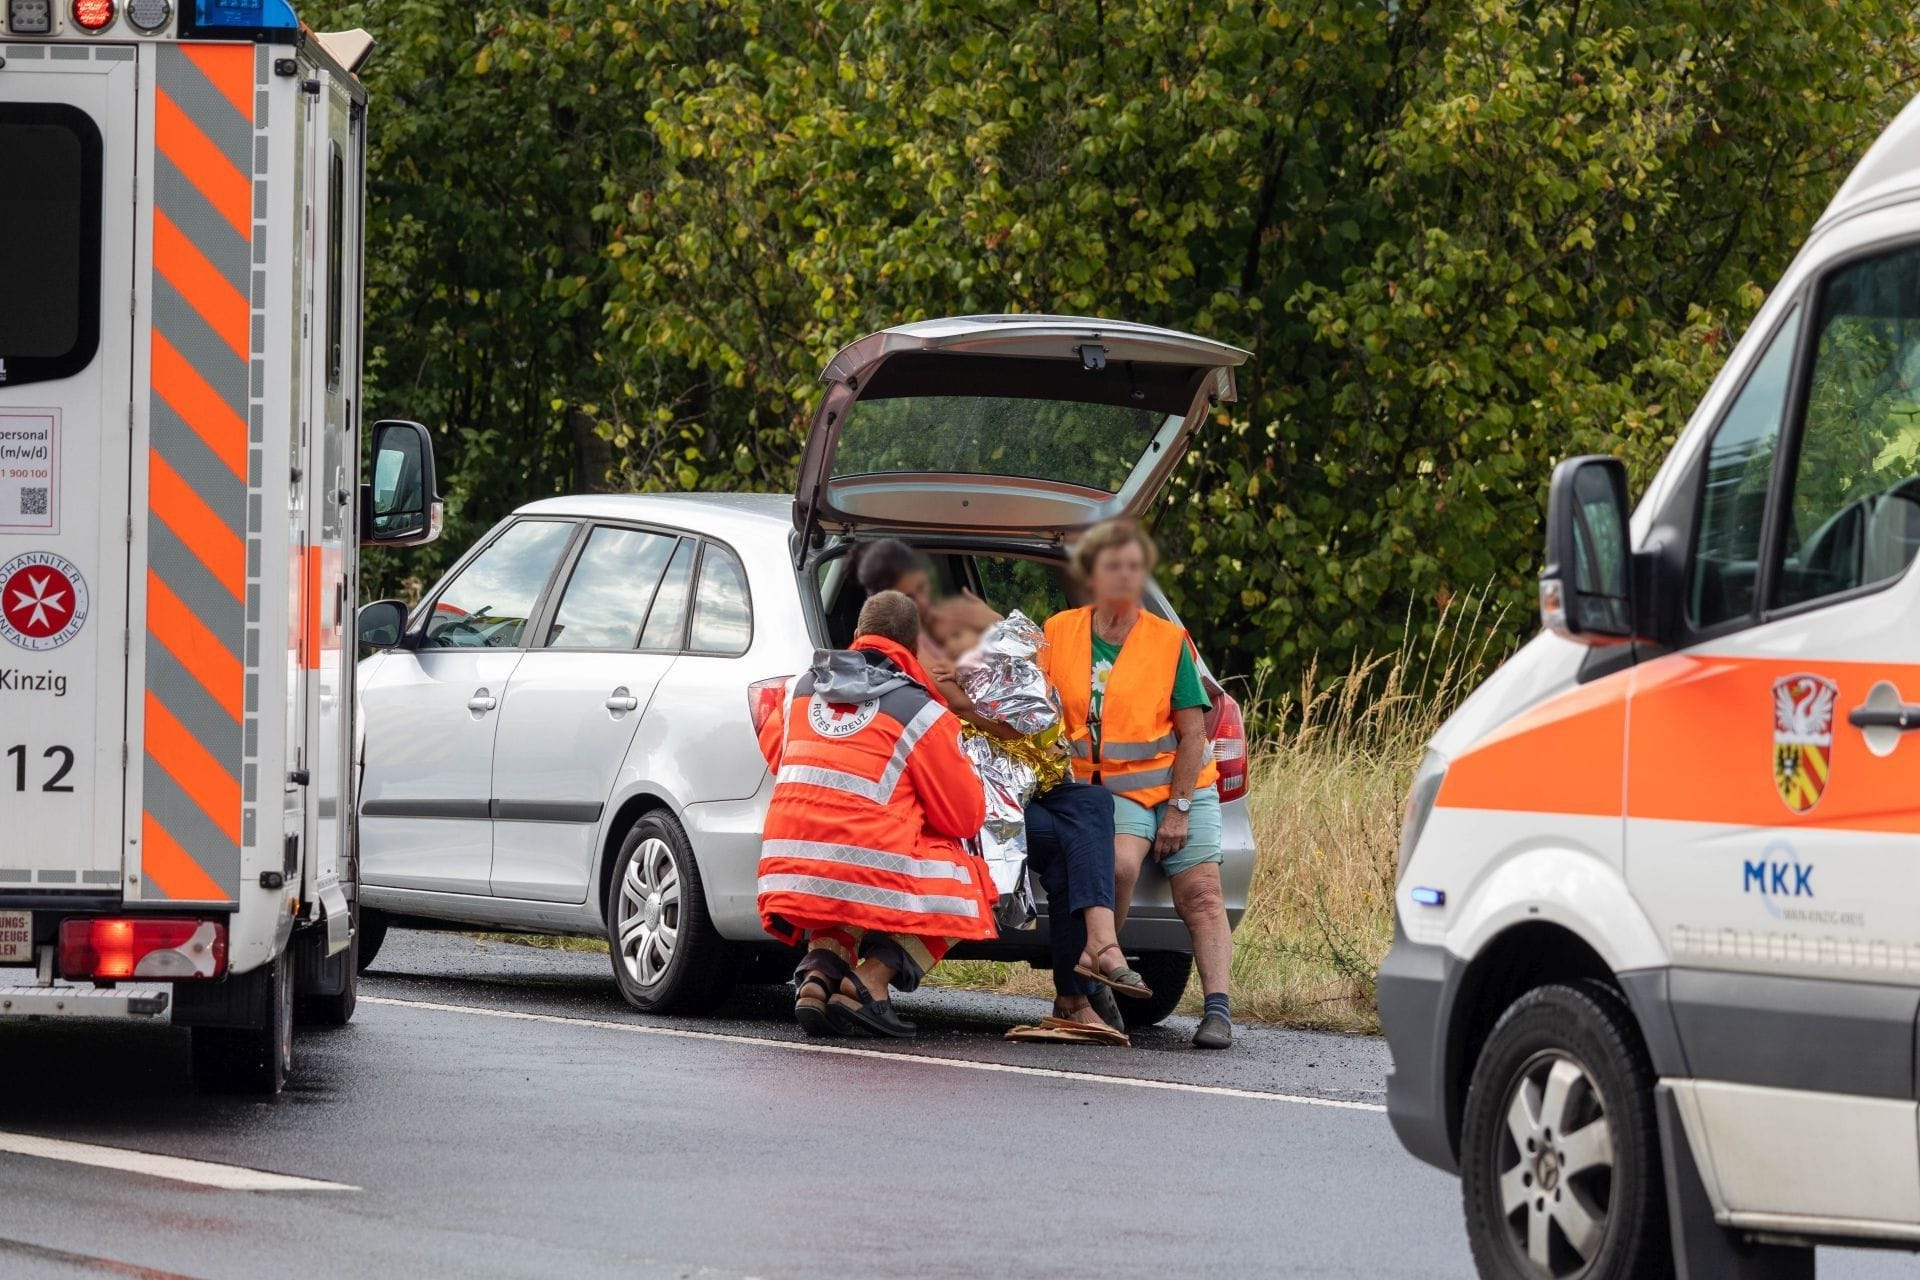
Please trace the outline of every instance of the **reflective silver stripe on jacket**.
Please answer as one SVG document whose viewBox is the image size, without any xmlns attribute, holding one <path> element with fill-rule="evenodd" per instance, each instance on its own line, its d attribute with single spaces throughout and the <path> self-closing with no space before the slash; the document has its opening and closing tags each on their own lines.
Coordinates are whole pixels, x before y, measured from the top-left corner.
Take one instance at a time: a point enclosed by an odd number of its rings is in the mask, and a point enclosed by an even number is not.
<svg viewBox="0 0 1920 1280">
<path fill-rule="evenodd" d="M 1146 742 L 1130 742 L 1103 740 L 1101 746 L 1102 762 L 1145 761 L 1177 749 L 1179 739 L 1176 734 L 1170 733 L 1158 739 Z M 1091 759 L 1091 739 L 1076 739 L 1071 742 L 1073 754 L 1081 759 Z"/>
<path fill-rule="evenodd" d="M 837 790 L 883 805 L 889 802 L 908 763 L 908 757 L 918 742 L 939 719 L 944 711 L 944 705 L 929 698 L 905 725 L 885 768 L 877 779 L 867 779 L 855 773 L 821 766 L 783 764 L 776 778 L 776 784 L 799 783 Z"/>
<path fill-rule="evenodd" d="M 978 918 L 980 904 L 972 898 L 941 895 L 920 895 L 839 881 L 823 877 L 781 874 L 759 876 L 758 892 L 762 894 L 789 892 L 908 912 Z"/>
<path fill-rule="evenodd" d="M 865 847 L 825 842 L 790 839 L 776 839 L 762 842 L 762 857 L 792 857 L 875 869 L 925 879 L 952 879 L 964 884 L 972 884 L 971 872 L 963 864 L 937 859 L 919 859 L 907 855 Z"/>
<path fill-rule="evenodd" d="M 1101 773 L 1100 783 L 1109 790 L 1122 793 L 1164 785 L 1171 786 L 1174 768 L 1170 765 L 1164 768 L 1139 771 L 1117 774 Z M 1215 756 L 1210 742 L 1201 760 L 1202 767 L 1214 761 Z"/>
</svg>

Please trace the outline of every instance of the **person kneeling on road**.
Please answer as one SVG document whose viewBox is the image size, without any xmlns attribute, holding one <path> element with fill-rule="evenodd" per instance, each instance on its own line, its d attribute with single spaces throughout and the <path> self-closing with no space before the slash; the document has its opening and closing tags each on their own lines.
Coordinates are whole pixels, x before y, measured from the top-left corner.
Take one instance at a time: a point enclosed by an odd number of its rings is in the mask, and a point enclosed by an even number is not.
<svg viewBox="0 0 1920 1280">
<path fill-rule="evenodd" d="M 776 779 L 765 825 L 758 875 L 758 909 L 770 935 L 808 948 L 794 975 L 796 1019 L 809 1034 L 867 1034 L 907 1039 L 916 1029 L 892 1009 L 889 987 L 910 993 L 956 941 L 994 938 L 994 890 L 986 868 L 964 843 L 978 833 L 986 815 L 980 781 L 960 747 L 959 722 L 932 691 L 932 682 L 915 656 L 921 622 L 912 599 L 888 590 L 865 601 L 850 650 L 817 650 L 812 667 L 795 682 L 785 717 L 769 717 L 759 739 Z"/>
</svg>

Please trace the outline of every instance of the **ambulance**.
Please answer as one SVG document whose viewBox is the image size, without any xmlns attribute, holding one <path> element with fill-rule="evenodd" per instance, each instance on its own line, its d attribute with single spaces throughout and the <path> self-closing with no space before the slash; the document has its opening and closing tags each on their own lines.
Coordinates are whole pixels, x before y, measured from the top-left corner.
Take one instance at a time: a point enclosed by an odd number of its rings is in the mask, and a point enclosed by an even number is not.
<svg viewBox="0 0 1920 1280">
<path fill-rule="evenodd" d="M 1622 465 L 1603 456 L 1568 459 L 1552 474 L 1540 599 L 1544 631 L 1473 694 L 1434 738 L 1409 795 L 1395 890 L 1397 932 L 1377 989 L 1394 1062 L 1387 1095 L 1393 1127 L 1412 1153 L 1459 1176 L 1473 1254 L 1483 1277 L 1812 1276 L 1815 1243 L 1920 1247 L 1920 737 L 1920 456 L 1920 101 L 1891 123 L 1841 187 L 1631 514 Z"/>
<path fill-rule="evenodd" d="M 169 1022 L 190 1027 L 194 1076 L 208 1089 L 274 1094 L 287 1078 L 294 1018 L 340 1024 L 354 1012 L 355 898 L 350 761 L 353 665 L 341 642 L 356 583 L 359 541 L 417 546 L 439 531 L 430 438 L 418 423 L 382 422 L 371 429 L 372 488 L 361 484 L 361 251 L 367 96 L 354 74 L 373 44 L 363 32 L 315 35 L 279 0 L 0 0 L 0 814 L 0 1019 Z"/>
</svg>

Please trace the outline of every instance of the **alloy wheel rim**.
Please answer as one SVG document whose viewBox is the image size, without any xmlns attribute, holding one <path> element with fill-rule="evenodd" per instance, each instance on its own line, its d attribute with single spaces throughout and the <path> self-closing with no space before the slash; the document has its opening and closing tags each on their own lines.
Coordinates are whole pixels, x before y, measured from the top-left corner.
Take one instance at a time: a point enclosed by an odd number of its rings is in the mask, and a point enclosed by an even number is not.
<svg viewBox="0 0 1920 1280">
<path fill-rule="evenodd" d="M 1493 1171 L 1509 1245 L 1528 1273 L 1544 1280 L 1568 1280 L 1591 1272 L 1607 1236 L 1614 1166 L 1612 1133 L 1603 1097 L 1584 1064 L 1562 1051 L 1546 1051 L 1528 1060 L 1508 1087 L 1500 1136 L 1495 1146 Z"/>
<path fill-rule="evenodd" d="M 635 851 L 623 875 L 616 913 L 616 945 L 629 978 L 642 986 L 653 986 L 662 979 L 672 960 L 677 943 L 680 924 L 681 885 L 671 848 L 660 838 L 648 838 Z"/>
</svg>

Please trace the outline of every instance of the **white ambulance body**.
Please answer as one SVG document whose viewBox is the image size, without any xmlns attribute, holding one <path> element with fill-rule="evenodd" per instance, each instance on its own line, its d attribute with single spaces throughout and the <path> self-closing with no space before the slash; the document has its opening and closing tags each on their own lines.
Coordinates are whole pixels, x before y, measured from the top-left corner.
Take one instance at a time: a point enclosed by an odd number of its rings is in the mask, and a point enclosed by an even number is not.
<svg viewBox="0 0 1920 1280">
<path fill-rule="evenodd" d="M 1480 688 L 1434 739 L 1409 801 L 1396 894 L 1398 935 L 1380 979 L 1381 1012 L 1394 1055 L 1388 1107 L 1403 1142 L 1425 1160 L 1460 1173 L 1475 1256 L 1484 1276 L 1811 1276 L 1816 1241 L 1920 1246 L 1920 739 L 1920 574 L 1911 567 L 1920 544 L 1920 103 L 1895 120 L 1843 186 L 1697 411 L 1628 523 L 1623 470 L 1611 459 L 1571 459 L 1554 473 L 1541 597 L 1548 629 Z"/>
<path fill-rule="evenodd" d="M 0 0 L 0 745 L 0 966 L 0 1017 L 166 1020 L 193 1026 L 195 1072 L 208 1087 L 277 1091 L 289 1062 L 293 1002 L 317 1020 L 343 1021 L 352 1013 L 351 654 L 343 652 L 364 503 L 359 483 L 360 260 L 366 95 L 350 70 L 372 45 L 362 33 L 316 37 L 274 0 Z M 382 506 L 368 526 L 378 542 L 420 543 L 437 528 L 425 431 L 410 423 L 376 427 Z"/>
</svg>

